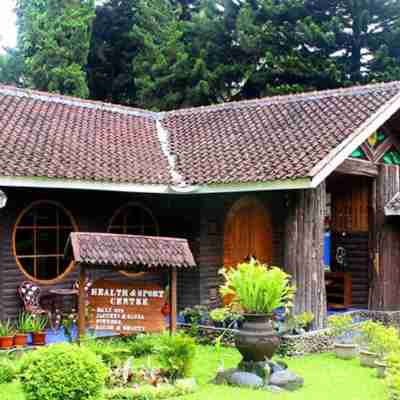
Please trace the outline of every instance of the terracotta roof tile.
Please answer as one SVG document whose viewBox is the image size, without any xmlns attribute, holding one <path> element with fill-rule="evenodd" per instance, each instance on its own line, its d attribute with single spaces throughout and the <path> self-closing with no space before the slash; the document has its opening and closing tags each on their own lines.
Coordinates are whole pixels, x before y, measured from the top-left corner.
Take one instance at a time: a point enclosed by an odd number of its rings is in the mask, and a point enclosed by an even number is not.
<svg viewBox="0 0 400 400">
<path fill-rule="evenodd" d="M 176 155 L 176 169 L 184 176 L 187 183 L 194 184 L 259 182 L 310 177 L 312 169 L 320 162 L 336 147 L 353 133 L 386 103 L 400 93 L 400 83 L 396 83 L 374 85 L 344 89 L 269 98 L 168 112 L 162 122 L 170 134 L 171 152 Z"/>
<path fill-rule="evenodd" d="M 125 183 L 169 184 L 170 180 L 167 160 L 162 151 L 158 137 L 154 115 L 143 111 L 88 101 L 4 87 L 0 87 L 0 147 L 2 151 L 0 157 L 0 170 L 2 176 L 18 176 L 62 178 L 90 181 Z"/>
<path fill-rule="evenodd" d="M 389 83 L 296 95 L 283 96 L 161 113 L 156 113 L 125 107 L 32 91 L 0 86 L 0 176 L 13 177 L 43 177 L 95 182 L 159 185 L 195 185 L 261 182 L 312 177 L 312 171 L 338 146 L 400 93 L 400 82 Z"/>
<path fill-rule="evenodd" d="M 144 266 L 147 267 L 193 267 L 196 265 L 187 240 L 174 238 L 114 234 L 72 232 L 67 247 L 67 252 L 72 254 L 74 261 L 85 264 L 115 266 L 119 269 L 126 269 L 130 267 Z"/>
</svg>

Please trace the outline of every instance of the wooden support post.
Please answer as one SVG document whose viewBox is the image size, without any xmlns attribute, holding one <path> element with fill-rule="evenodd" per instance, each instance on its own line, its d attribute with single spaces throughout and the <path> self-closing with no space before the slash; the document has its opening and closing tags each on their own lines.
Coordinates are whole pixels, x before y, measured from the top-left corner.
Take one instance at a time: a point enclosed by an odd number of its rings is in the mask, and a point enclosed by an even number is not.
<svg viewBox="0 0 400 400">
<path fill-rule="evenodd" d="M 85 290 L 86 274 L 86 270 L 85 266 L 81 264 L 80 266 L 79 283 L 79 299 L 78 303 L 79 307 L 79 315 L 78 330 L 78 334 L 79 342 L 85 334 L 86 326 L 86 297 Z"/>
<path fill-rule="evenodd" d="M 177 271 L 176 267 L 173 267 L 170 273 L 170 304 L 171 308 L 170 319 L 170 333 L 173 334 L 176 332 L 177 326 Z"/>
<path fill-rule="evenodd" d="M 369 308 L 373 310 L 398 310 L 400 306 L 400 275 L 398 266 L 400 257 L 400 228 L 396 218 L 385 217 L 384 208 L 387 203 L 392 199 L 394 195 L 400 191 L 400 167 L 389 165 L 379 165 L 379 173 L 375 185 L 375 193 L 372 200 L 376 203 L 372 205 L 375 212 L 374 219 L 375 224 L 372 228 L 374 232 L 374 242 L 372 247 L 374 264 L 370 292 Z"/>
<path fill-rule="evenodd" d="M 324 181 L 318 188 L 298 191 L 291 196 L 285 224 L 285 270 L 292 275 L 296 290 L 296 294 L 294 302 L 294 310 L 296 314 L 307 311 L 314 313 L 314 326 L 321 329 L 325 324 L 327 312 L 323 256 L 324 225 L 326 201 L 326 187 Z"/>
</svg>

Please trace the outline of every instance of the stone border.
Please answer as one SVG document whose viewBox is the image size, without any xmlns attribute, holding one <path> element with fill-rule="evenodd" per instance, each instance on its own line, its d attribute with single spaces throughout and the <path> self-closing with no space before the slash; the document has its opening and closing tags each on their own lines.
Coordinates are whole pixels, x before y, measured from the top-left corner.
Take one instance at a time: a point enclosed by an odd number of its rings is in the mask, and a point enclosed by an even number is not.
<svg viewBox="0 0 400 400">
<path fill-rule="evenodd" d="M 323 329 L 304 333 L 301 335 L 285 335 L 281 337 L 281 345 L 279 351 L 280 355 L 292 357 L 295 356 L 302 356 L 308 354 L 314 354 L 326 352 L 333 350 L 333 339 L 329 334 L 329 329 Z M 214 344 L 216 339 L 222 335 L 222 343 L 227 346 L 234 346 L 234 339 L 236 330 L 232 329 L 219 328 L 205 325 L 196 326 L 198 341 L 203 344 Z M 381 322 L 386 325 L 393 325 L 400 326 L 400 311 L 384 311 L 362 310 L 356 310 L 343 313 L 358 318 L 360 321 L 369 319 L 377 322 Z M 178 324 L 179 328 L 190 333 L 192 329 L 190 324 Z"/>
</svg>

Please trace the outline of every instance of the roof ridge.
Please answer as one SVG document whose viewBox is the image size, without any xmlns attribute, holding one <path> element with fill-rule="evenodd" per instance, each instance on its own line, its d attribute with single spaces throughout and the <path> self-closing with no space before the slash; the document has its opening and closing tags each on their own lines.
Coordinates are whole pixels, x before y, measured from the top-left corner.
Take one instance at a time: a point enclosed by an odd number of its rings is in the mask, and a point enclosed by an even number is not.
<svg viewBox="0 0 400 400">
<path fill-rule="evenodd" d="M 350 87 L 321 90 L 283 95 L 279 95 L 252 99 L 228 102 L 217 104 L 179 109 L 165 112 L 165 116 L 170 116 L 188 114 L 192 114 L 200 111 L 203 112 L 215 112 L 223 110 L 236 109 L 240 109 L 250 107 L 258 107 L 285 103 L 289 104 L 294 102 L 303 101 L 313 101 L 330 97 L 341 97 L 359 95 L 367 95 L 374 91 L 374 92 L 387 90 L 392 87 L 398 87 L 400 91 L 400 81 L 391 81 L 391 82 L 368 84 L 370 85 L 355 85 Z"/>
<path fill-rule="evenodd" d="M 0 85 L 0 94 L 16 97 L 23 97 L 41 101 L 54 103 L 85 108 L 118 113 L 126 115 L 149 118 L 155 120 L 159 117 L 159 113 L 151 111 L 134 108 L 132 107 L 92 100 L 82 99 L 75 97 L 52 93 L 50 93 L 4 85 Z"/>
</svg>

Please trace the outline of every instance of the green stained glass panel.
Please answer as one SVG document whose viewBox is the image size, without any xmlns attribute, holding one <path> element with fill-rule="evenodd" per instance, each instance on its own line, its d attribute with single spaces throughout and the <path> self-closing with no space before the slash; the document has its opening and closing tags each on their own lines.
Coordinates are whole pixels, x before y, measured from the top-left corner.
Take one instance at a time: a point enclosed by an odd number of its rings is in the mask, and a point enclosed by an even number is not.
<svg viewBox="0 0 400 400">
<path fill-rule="evenodd" d="M 361 159 L 366 159 L 366 155 L 365 154 L 361 148 L 359 148 L 355 150 L 351 155 L 351 157 Z"/>
</svg>

